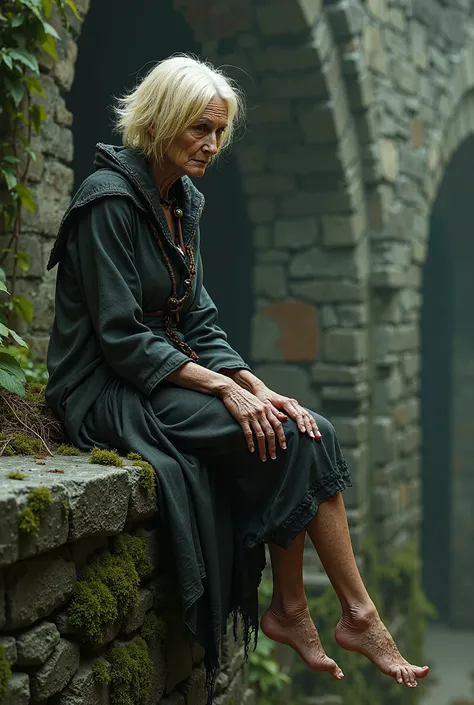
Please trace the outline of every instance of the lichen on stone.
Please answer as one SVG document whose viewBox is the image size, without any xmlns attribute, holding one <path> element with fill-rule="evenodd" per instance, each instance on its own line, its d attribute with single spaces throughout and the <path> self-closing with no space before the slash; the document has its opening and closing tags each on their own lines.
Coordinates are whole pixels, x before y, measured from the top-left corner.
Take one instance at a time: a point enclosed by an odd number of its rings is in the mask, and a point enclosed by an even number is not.
<svg viewBox="0 0 474 705">
<path fill-rule="evenodd" d="M 106 450 L 94 447 L 90 454 L 90 463 L 108 466 L 112 466 L 123 467 L 124 463 L 123 460 L 116 451 Z"/>
<path fill-rule="evenodd" d="M 7 473 L 6 477 L 9 479 L 16 480 L 24 480 L 27 476 L 26 474 L 19 471 L 13 471 L 8 473 Z"/>
<path fill-rule="evenodd" d="M 60 444 L 55 450 L 55 455 L 68 456 L 82 456 L 82 451 L 78 448 L 71 444 Z"/>
<path fill-rule="evenodd" d="M 62 514 L 64 522 L 67 522 L 69 518 L 69 504 L 67 499 L 64 499 L 62 503 Z"/>
<path fill-rule="evenodd" d="M 0 702 L 4 700 L 7 694 L 8 690 L 8 684 L 12 677 L 12 672 L 9 664 L 6 659 L 4 647 L 0 646 Z"/>
<path fill-rule="evenodd" d="M 115 541 L 115 548 L 114 550 L 117 555 L 130 556 L 134 564 L 140 579 L 148 578 L 152 573 L 153 569 L 150 558 L 149 551 L 149 537 L 148 533 L 145 529 L 141 529 L 133 535 L 124 533 L 118 536 Z"/>
<path fill-rule="evenodd" d="M 20 530 L 26 534 L 37 535 L 39 531 L 42 518 L 47 509 L 54 501 L 51 491 L 45 487 L 33 488 L 29 494 L 26 507 L 19 513 L 20 525 Z"/>
<path fill-rule="evenodd" d="M 139 637 L 124 646 L 113 648 L 110 654 L 111 671 L 110 694 L 110 705 L 147 705 L 151 685 L 152 669 L 152 663 L 148 653 L 147 643 Z"/>
<path fill-rule="evenodd" d="M 103 685 L 109 684 L 111 679 L 108 666 L 105 660 L 98 658 L 94 663 L 92 669 L 94 679 L 96 683 Z"/>
</svg>

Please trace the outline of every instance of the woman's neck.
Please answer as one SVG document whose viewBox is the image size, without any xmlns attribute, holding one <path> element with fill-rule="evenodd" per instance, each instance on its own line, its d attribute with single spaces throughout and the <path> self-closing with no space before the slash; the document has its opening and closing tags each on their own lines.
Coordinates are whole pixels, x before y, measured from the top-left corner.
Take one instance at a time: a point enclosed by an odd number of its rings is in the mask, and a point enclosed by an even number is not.
<svg viewBox="0 0 474 705">
<path fill-rule="evenodd" d="M 168 200 L 170 188 L 180 178 L 181 174 L 172 165 L 160 164 L 154 159 L 150 164 L 153 177 L 158 189 L 161 198 Z"/>
</svg>

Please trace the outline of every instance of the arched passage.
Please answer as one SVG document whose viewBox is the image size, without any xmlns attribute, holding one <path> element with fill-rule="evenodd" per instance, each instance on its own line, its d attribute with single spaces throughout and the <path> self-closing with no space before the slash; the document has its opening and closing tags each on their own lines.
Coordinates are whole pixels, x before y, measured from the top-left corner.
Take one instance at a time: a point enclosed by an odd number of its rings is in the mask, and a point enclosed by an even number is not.
<svg viewBox="0 0 474 705">
<path fill-rule="evenodd" d="M 474 301 L 474 207 L 470 174 L 474 157 L 474 136 L 462 142 L 449 163 L 432 212 L 428 253 L 424 271 L 421 329 L 422 335 L 422 380 L 421 391 L 423 444 L 422 467 L 424 517 L 422 537 L 425 589 L 437 608 L 441 618 L 459 627 L 474 626 L 472 611 L 472 596 L 474 589 L 474 431 L 474 331 L 472 308 Z"/>
<path fill-rule="evenodd" d="M 112 13 L 105 2 L 92 2 L 83 25 L 79 42 L 74 84 L 67 100 L 68 107 L 73 114 L 74 158 L 73 165 L 76 188 L 91 171 L 95 144 L 100 141 L 107 143 L 117 143 L 118 139 L 112 130 L 112 113 L 110 109 L 114 97 L 131 88 L 155 62 L 176 52 L 201 53 L 190 28 L 181 15 L 173 10 L 171 0 L 151 5 L 145 0 L 135 0 L 132 13 L 126 0 L 117 0 Z M 247 358 L 250 346 L 250 322 L 253 310 L 252 291 L 252 257 L 251 228 L 247 219 L 240 178 L 234 157 L 227 154 L 206 176 L 195 184 L 206 196 L 207 204 L 201 222 L 203 256 L 206 273 L 206 285 L 219 307 L 221 324 L 228 333 L 231 343 Z"/>
</svg>

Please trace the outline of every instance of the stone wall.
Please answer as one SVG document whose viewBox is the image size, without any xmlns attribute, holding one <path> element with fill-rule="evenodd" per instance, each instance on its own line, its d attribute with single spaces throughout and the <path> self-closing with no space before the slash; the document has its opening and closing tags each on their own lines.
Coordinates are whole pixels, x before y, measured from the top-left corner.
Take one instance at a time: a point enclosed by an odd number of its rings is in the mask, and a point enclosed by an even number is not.
<svg viewBox="0 0 474 705">
<path fill-rule="evenodd" d="M 234 74 L 246 84 L 249 105 L 247 133 L 235 148 L 242 176 L 255 251 L 255 306 L 252 353 L 255 370 L 271 385 L 332 417 L 355 480 L 355 488 L 345 494 L 356 550 L 361 546 L 371 508 L 381 553 L 393 550 L 419 531 L 420 515 L 420 411 L 419 388 L 420 354 L 419 325 L 422 273 L 428 241 L 429 218 L 441 179 L 453 154 L 474 131 L 474 55 L 473 6 L 468 0 L 201 0 L 174 0 L 174 7 L 187 19 L 204 54 L 217 64 L 235 65 L 247 72 Z M 73 82 L 78 23 L 62 46 L 58 65 L 44 65 L 48 119 L 37 141 L 39 156 L 31 175 L 39 212 L 33 217 L 25 213 L 25 238 L 35 266 L 21 284 L 33 298 L 36 312 L 31 332 L 36 349 L 44 352 L 53 313 L 54 274 L 44 275 L 45 259 L 68 199 L 71 183 L 71 116 L 65 108 L 64 97 Z M 80 11 L 87 14 L 88 0 L 80 0 Z"/>
<path fill-rule="evenodd" d="M 123 682 L 114 677 L 114 663 L 127 647 L 143 637 L 147 646 L 141 660 L 150 659 L 151 677 L 148 705 L 206 705 L 205 674 L 202 649 L 191 641 L 179 616 L 172 589 L 164 572 L 155 492 L 144 492 L 140 468 L 127 466 L 127 460 L 122 468 L 89 464 L 88 457 L 55 456 L 47 459 L 2 457 L 0 475 L 0 674 L 4 674 L 4 659 L 10 664 L 13 673 L 3 705 L 21 705 L 47 703 L 54 705 L 114 705 L 139 701 L 124 699 L 125 665 L 116 666 L 115 676 L 122 674 Z M 94 561 L 110 552 L 109 572 L 129 535 L 135 537 L 134 550 L 135 567 L 141 578 L 138 593 L 123 617 L 107 624 L 99 638 L 87 639 L 88 632 L 71 619 L 73 605 L 84 605 L 84 581 Z M 217 681 L 215 705 L 253 705 L 253 692 L 248 688 L 242 648 L 233 638 L 230 629 L 222 644 L 222 669 Z M 45 509 L 37 536 L 22 531 L 22 516 L 33 488 L 48 488 L 54 501 Z M 103 592 L 95 594 L 97 583 L 90 583 L 87 619 L 91 630 L 111 599 Z M 112 678 L 110 684 L 97 682 L 97 662 Z M 127 592 L 122 584 L 110 589 L 124 601 Z M 11 472 L 23 472 L 24 480 L 8 478 Z"/>
</svg>

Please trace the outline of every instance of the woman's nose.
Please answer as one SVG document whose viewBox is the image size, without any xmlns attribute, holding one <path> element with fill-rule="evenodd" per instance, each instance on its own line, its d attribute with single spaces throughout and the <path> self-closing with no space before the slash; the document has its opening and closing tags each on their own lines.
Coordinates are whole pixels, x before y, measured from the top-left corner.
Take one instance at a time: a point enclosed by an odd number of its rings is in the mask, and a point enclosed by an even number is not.
<svg viewBox="0 0 474 705">
<path fill-rule="evenodd" d="M 217 153 L 218 149 L 217 144 L 217 140 L 215 136 L 212 136 L 207 139 L 203 146 L 203 150 L 213 155 Z"/>
</svg>

